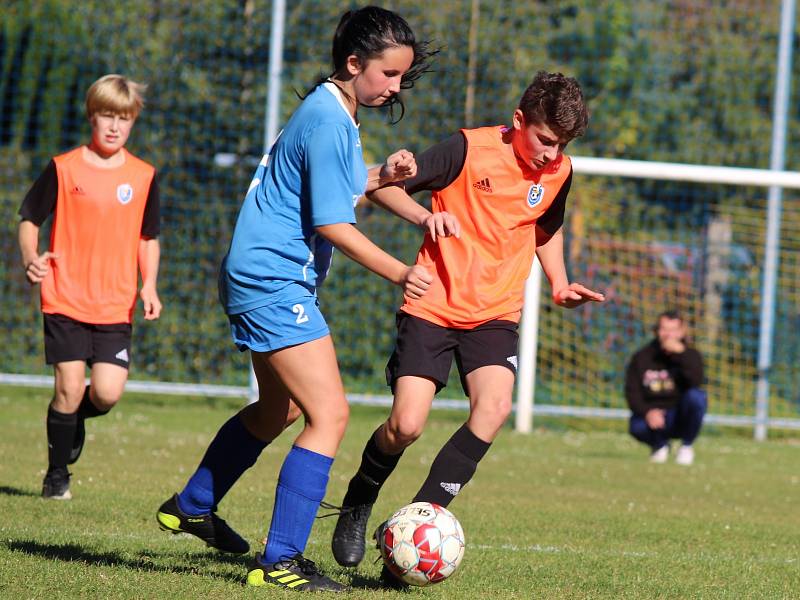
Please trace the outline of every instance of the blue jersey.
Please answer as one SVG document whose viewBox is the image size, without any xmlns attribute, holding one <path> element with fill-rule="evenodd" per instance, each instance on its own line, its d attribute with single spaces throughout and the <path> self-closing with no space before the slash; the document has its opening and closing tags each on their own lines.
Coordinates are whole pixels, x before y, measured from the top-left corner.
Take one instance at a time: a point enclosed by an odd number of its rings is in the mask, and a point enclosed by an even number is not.
<svg viewBox="0 0 800 600">
<path fill-rule="evenodd" d="M 256 171 L 239 213 L 230 247 L 220 274 L 220 297 L 227 314 L 237 314 L 284 300 L 290 300 L 300 292 L 314 294 L 330 268 L 333 246 L 315 231 L 315 227 L 339 223 L 355 223 L 355 204 L 366 189 L 367 171 L 363 158 L 358 128 L 342 101 L 339 90 L 331 83 L 325 83 L 309 94 L 292 116 L 267 156 L 263 158 Z"/>
</svg>

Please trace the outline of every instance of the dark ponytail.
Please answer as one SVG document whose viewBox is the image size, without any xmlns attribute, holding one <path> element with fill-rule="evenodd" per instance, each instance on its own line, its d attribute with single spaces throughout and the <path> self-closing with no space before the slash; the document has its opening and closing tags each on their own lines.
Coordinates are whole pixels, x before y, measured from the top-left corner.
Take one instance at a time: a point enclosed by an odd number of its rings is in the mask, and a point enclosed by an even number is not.
<svg viewBox="0 0 800 600">
<path fill-rule="evenodd" d="M 400 89 L 410 89 L 421 76 L 430 70 L 429 59 L 439 51 L 431 50 L 428 42 L 416 40 L 413 32 L 407 22 L 396 13 L 376 6 L 369 6 L 356 10 L 348 11 L 342 15 L 333 37 L 332 50 L 333 71 L 327 77 L 322 77 L 316 82 L 315 87 L 345 68 L 348 56 L 355 55 L 364 64 L 383 53 L 387 48 L 407 46 L 413 49 L 414 56 L 411 66 L 401 78 Z M 400 105 L 400 115 L 395 122 L 399 121 L 405 112 L 402 97 L 398 94 L 392 96 L 383 106 L 388 106 L 391 112 L 395 105 Z"/>
</svg>

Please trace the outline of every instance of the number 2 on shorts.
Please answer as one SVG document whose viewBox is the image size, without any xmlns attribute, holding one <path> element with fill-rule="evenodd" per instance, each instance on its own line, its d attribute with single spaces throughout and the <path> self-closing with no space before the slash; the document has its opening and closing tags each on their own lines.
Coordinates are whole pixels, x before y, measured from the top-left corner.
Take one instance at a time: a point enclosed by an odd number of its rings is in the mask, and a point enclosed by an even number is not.
<svg viewBox="0 0 800 600">
<path fill-rule="evenodd" d="M 305 310 L 303 306 L 299 303 L 292 306 L 292 312 L 298 315 L 296 319 L 296 324 L 301 324 L 307 322 L 309 319 L 308 315 L 305 314 Z"/>
</svg>

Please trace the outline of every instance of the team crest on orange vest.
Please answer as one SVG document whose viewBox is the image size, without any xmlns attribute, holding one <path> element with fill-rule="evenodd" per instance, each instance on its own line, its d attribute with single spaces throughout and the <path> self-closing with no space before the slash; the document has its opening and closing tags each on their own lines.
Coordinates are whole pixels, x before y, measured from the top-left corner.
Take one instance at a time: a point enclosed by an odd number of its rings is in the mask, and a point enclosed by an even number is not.
<svg viewBox="0 0 800 600">
<path fill-rule="evenodd" d="M 537 183 L 530 186 L 527 196 L 527 201 L 528 205 L 532 208 L 541 202 L 544 196 L 545 189 L 543 185 Z"/>
<path fill-rule="evenodd" d="M 127 183 L 117 186 L 117 198 L 120 203 L 124 205 L 129 203 L 133 197 L 133 189 L 131 185 Z"/>
</svg>

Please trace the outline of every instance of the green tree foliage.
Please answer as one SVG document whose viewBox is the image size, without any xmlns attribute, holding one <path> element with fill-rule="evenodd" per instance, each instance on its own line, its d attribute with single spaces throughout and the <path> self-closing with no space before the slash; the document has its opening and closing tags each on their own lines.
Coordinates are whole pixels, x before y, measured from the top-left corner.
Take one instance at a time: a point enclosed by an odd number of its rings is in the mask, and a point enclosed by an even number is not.
<svg viewBox="0 0 800 600">
<path fill-rule="evenodd" d="M 98 76 L 116 71 L 148 83 L 147 104 L 128 146 L 158 168 L 163 200 L 163 263 L 159 286 L 166 308 L 159 324 L 136 322 L 135 377 L 216 383 L 244 383 L 246 359 L 233 351 L 216 297 L 216 277 L 244 191 L 263 148 L 271 4 L 252 0 L 144 0 L 134 4 L 84 0 L 8 0 L 0 14 L 0 205 L 3 233 L 0 237 L 0 327 L 14 343 L 0 347 L 0 372 L 42 372 L 37 293 L 23 282 L 16 250 L 16 210 L 30 185 L 51 156 L 85 141 L 89 132 L 82 109 L 84 91 Z M 420 37 L 440 49 L 431 72 L 405 93 L 406 113 L 401 122 L 390 126 L 387 111 L 360 110 L 366 161 L 376 163 L 401 146 L 417 152 L 457 131 L 471 117 L 476 125 L 507 123 L 522 91 L 539 69 L 562 71 L 581 80 L 591 107 L 590 129 L 568 151 L 583 155 L 755 167 L 768 166 L 779 4 L 765 0 L 735 5 L 687 0 L 564 0 L 557 2 L 480 2 L 476 13 L 470 0 L 442 3 L 409 0 L 385 4 L 402 12 Z M 654 303 L 626 296 L 635 290 L 623 282 L 646 281 L 671 289 L 668 274 L 640 277 L 633 271 L 624 276 L 607 252 L 622 261 L 622 243 L 673 242 L 705 253 L 704 231 L 712 218 L 732 215 L 734 243 L 745 246 L 756 266 L 737 276 L 736 306 L 728 345 L 754 334 L 736 330 L 745 315 L 758 313 L 758 272 L 762 243 L 764 190 L 637 180 L 575 178 L 567 227 L 569 268 L 574 275 L 620 292 L 604 311 L 544 311 L 542 335 L 549 376 L 556 380 L 571 370 L 600 373 L 605 383 L 593 392 L 618 398 L 619 372 L 626 353 L 645 336 Z M 340 256 L 320 297 L 332 327 L 346 379 L 361 390 L 381 390 L 381 371 L 393 343 L 393 315 L 399 304 L 399 291 Z M 318 76 L 330 74 L 330 41 L 341 12 L 357 3 L 301 0 L 288 3 L 280 118 L 284 123 Z M 359 227 L 393 253 L 411 262 L 421 240 L 419 231 L 368 205 L 359 208 Z M 477 31 L 474 112 L 466 116 L 470 27 Z M 800 313 L 797 290 L 781 298 L 778 314 L 788 324 Z M 788 168 L 799 169 L 798 139 L 790 137 Z M 797 279 L 798 265 L 790 260 L 782 268 L 781 283 Z M 797 345 L 785 336 L 778 338 L 787 357 L 797 356 Z M 793 108 L 789 131 L 798 131 L 798 110 Z M 783 235 L 790 240 L 797 229 L 793 219 Z M 645 251 L 637 257 L 640 270 L 651 259 Z M 702 288 L 702 273 L 696 274 L 689 287 Z M 800 80 L 800 60 L 794 60 L 794 82 Z M 752 361 L 753 345 L 742 354 Z"/>
</svg>

